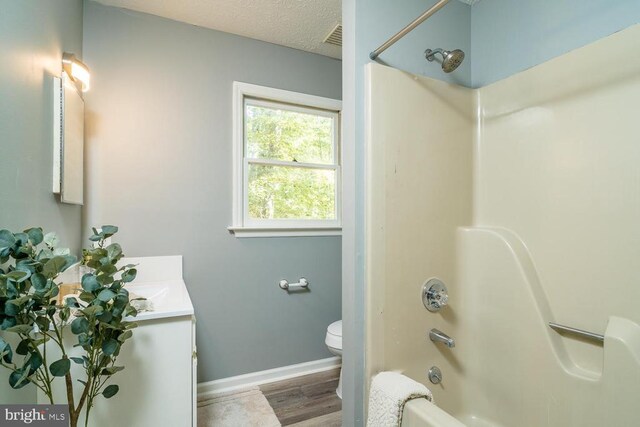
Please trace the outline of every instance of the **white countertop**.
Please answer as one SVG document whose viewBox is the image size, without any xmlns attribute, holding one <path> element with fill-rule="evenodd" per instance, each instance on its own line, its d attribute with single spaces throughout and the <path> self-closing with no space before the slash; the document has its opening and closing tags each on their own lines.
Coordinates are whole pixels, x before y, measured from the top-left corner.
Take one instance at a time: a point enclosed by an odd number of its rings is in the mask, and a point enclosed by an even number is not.
<svg viewBox="0 0 640 427">
<path fill-rule="evenodd" d="M 180 280 L 175 280 L 151 282 L 133 282 L 125 287 L 130 293 L 134 293 L 151 301 L 154 310 L 141 312 L 135 317 L 130 317 L 126 320 L 142 321 L 163 318 L 192 315 L 195 313 L 188 293 L 184 282 L 181 278 Z"/>
<path fill-rule="evenodd" d="M 192 303 L 184 281 L 182 277 L 182 256 L 160 256 L 156 257 L 122 258 L 120 265 L 135 264 L 138 272 L 136 279 L 124 287 L 129 291 L 147 299 L 153 304 L 153 310 L 140 312 L 136 317 L 127 318 L 127 320 L 143 321 L 164 318 L 193 315 L 194 311 Z"/>
</svg>

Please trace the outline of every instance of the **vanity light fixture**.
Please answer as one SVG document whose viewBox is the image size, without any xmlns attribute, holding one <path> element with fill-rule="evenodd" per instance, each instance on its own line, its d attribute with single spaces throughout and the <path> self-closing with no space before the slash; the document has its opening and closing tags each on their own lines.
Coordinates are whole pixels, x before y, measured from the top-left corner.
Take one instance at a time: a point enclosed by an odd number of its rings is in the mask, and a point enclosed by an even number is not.
<svg viewBox="0 0 640 427">
<path fill-rule="evenodd" d="M 84 63 L 77 59 L 75 55 L 70 53 L 65 52 L 62 59 L 63 69 L 70 78 L 75 82 L 80 84 L 82 92 L 88 91 L 90 87 L 90 72 L 88 67 Z"/>
</svg>

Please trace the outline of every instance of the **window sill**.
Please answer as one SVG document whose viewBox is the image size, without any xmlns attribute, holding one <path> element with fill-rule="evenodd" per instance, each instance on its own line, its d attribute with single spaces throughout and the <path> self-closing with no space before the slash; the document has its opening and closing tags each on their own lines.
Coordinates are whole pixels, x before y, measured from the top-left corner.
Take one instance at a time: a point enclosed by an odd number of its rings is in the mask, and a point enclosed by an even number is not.
<svg viewBox="0 0 640 427">
<path fill-rule="evenodd" d="M 288 228 L 273 228 L 251 227 L 238 227 L 232 226 L 227 228 L 232 233 L 238 238 L 254 238 L 277 237 L 301 237 L 324 236 L 341 236 L 342 232 L 341 227 L 332 227 Z"/>
</svg>

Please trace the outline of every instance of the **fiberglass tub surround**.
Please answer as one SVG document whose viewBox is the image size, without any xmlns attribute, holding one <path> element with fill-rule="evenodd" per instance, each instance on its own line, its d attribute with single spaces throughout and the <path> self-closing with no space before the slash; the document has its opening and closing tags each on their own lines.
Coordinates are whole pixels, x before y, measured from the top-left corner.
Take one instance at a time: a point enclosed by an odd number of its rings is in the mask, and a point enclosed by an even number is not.
<svg viewBox="0 0 640 427">
<path fill-rule="evenodd" d="M 637 101 L 640 97 L 640 56 L 629 57 L 627 53 L 640 51 L 640 26 L 636 26 L 484 88 L 471 90 L 373 64 L 367 69 L 369 171 L 368 182 L 368 314 L 367 367 L 369 376 L 381 370 L 398 370 L 431 388 L 438 408 L 419 402 L 408 404 L 406 426 L 453 426 L 460 422 L 470 426 L 539 427 L 640 425 L 634 401 L 640 392 L 640 315 L 637 309 L 640 289 L 632 280 L 640 276 L 640 181 L 637 176 L 640 147 L 636 142 Z M 425 310 L 420 297 L 421 285 L 432 276 L 442 279 L 449 289 L 449 306 L 434 314 Z M 605 335 L 604 344 L 559 334 L 548 327 L 550 321 Z M 429 341 L 428 332 L 434 327 L 456 340 L 454 349 Z M 437 386 L 428 382 L 427 371 L 433 366 L 440 367 L 443 379 Z M 625 61 L 612 68 L 605 57 L 626 57 Z"/>
</svg>

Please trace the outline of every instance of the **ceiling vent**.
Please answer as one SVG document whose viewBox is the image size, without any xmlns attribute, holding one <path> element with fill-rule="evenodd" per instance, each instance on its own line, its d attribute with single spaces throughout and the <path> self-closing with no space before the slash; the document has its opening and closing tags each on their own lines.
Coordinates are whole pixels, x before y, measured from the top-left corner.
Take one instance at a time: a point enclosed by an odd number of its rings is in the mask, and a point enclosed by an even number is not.
<svg viewBox="0 0 640 427">
<path fill-rule="evenodd" d="M 324 43 L 326 43 L 341 47 L 342 45 L 342 26 L 341 24 L 337 24 L 332 31 L 328 34 L 324 40 Z"/>
</svg>

